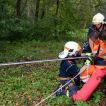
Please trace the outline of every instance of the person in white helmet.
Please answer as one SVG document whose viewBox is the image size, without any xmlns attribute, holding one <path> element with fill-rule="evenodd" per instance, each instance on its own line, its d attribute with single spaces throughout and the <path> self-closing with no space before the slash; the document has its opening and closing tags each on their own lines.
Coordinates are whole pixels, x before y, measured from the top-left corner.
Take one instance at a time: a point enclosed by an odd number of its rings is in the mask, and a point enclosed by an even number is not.
<svg viewBox="0 0 106 106">
<path fill-rule="evenodd" d="M 76 92 L 78 93 L 73 94 L 71 98 L 73 98 L 73 100 L 81 100 L 85 101 L 88 100 L 93 93 L 96 89 L 103 79 L 105 76 L 106 78 L 106 24 L 104 20 L 105 18 L 101 13 L 97 13 L 96 16 L 95 14 L 92 20 L 93 25 L 89 28 L 88 37 L 88 45 L 89 45 L 91 49 L 91 53 L 96 57 L 93 60 L 93 64 L 89 65 L 92 66 L 94 66 L 94 68 L 90 67 L 92 68 L 88 69 L 88 73 L 87 71 L 88 74 L 90 70 L 93 71 L 90 77 L 87 82 L 83 85 L 81 89 Z"/>
<path fill-rule="evenodd" d="M 106 30 L 102 30 L 99 35 L 99 36 L 98 40 L 94 41 L 93 46 L 91 49 L 92 49 L 92 53 L 96 53 L 96 55 L 94 59 L 94 63 L 91 65 L 94 65 L 94 71 L 88 81 L 84 84 L 80 90 L 79 90 L 74 94 L 73 94 L 71 98 L 74 100 L 80 100 L 84 101 L 88 100 L 93 93 L 102 81 L 106 76 Z M 104 94 L 106 94 L 106 91 L 104 91 Z M 95 34 L 91 33 L 94 34 L 90 36 L 92 36 Z M 93 69 L 92 67 L 91 71 Z"/>
<path fill-rule="evenodd" d="M 98 13 L 94 15 L 92 19 L 92 24 L 89 28 L 88 32 L 87 36 L 88 34 L 87 38 L 87 42 L 83 44 L 85 45 L 83 47 L 83 52 L 91 52 L 90 46 L 92 45 L 91 39 L 93 41 L 94 41 L 98 39 L 99 35 L 99 34 L 101 31 L 106 29 L 106 24 L 104 15 L 100 13 Z M 94 35 L 92 34 L 90 33 L 94 33 Z M 96 34 L 95 35 L 95 33 L 96 33 Z M 94 36 L 91 36 L 92 35 Z"/>
<path fill-rule="evenodd" d="M 104 15 L 100 13 L 98 13 L 94 15 L 92 19 L 92 25 L 90 26 L 88 31 L 87 42 L 84 43 L 83 48 L 83 53 L 87 54 L 88 53 L 93 53 L 94 51 L 90 49 L 93 48 L 95 41 L 96 43 L 99 38 L 100 33 L 104 30 L 106 29 L 106 24 Z M 95 67 L 94 69 L 94 66 L 92 66 L 90 61 L 88 59 L 85 63 L 84 68 L 82 67 L 83 70 L 86 66 L 85 72 L 82 73 L 81 76 L 83 79 L 81 80 L 85 80 L 85 84 L 90 77 L 94 71 Z M 101 61 L 99 59 L 96 61 Z"/>
<path fill-rule="evenodd" d="M 60 64 L 58 79 L 60 83 L 58 88 L 56 90 L 60 87 L 65 84 L 69 81 L 70 81 L 70 79 L 77 75 L 79 71 L 79 69 L 76 64 L 76 60 L 69 59 L 67 60 L 62 60 Z M 59 58 L 63 59 L 66 58 L 80 56 L 80 54 L 81 48 L 79 44 L 73 41 L 71 41 L 67 42 L 64 46 L 64 51 L 60 52 L 59 54 Z M 65 95 L 70 96 L 77 92 L 77 86 L 81 85 L 80 84 L 80 77 L 78 76 L 73 82 L 75 83 L 73 84 L 72 82 L 61 89 L 57 92 L 56 91 L 56 96 L 58 96 Z"/>
<path fill-rule="evenodd" d="M 100 32 L 101 32 L 106 29 L 106 24 L 104 15 L 100 13 L 97 13 L 97 14 L 93 16 L 92 23 L 93 24 L 89 29 L 88 34 L 89 44 L 91 48 L 92 44 L 92 40 L 94 43 L 97 39 L 98 40 Z M 94 35 L 92 34 L 90 33 L 94 33 Z M 96 33 L 96 34 L 95 35 L 95 33 Z M 91 35 L 92 35 L 92 36 L 91 37 Z"/>
</svg>

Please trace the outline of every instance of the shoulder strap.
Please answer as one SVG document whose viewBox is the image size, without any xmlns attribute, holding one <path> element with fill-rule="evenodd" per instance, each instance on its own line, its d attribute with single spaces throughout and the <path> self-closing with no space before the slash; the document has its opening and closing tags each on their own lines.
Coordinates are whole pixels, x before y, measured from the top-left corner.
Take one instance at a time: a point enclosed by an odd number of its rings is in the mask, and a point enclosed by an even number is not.
<svg viewBox="0 0 106 106">
<path fill-rule="evenodd" d="M 100 48 L 100 43 L 96 54 L 94 55 L 97 56 L 99 55 Z"/>
<path fill-rule="evenodd" d="M 93 59 L 92 64 L 96 64 L 96 60 L 98 55 L 99 55 L 100 48 L 100 44 L 99 44 L 97 52 L 94 56 Z"/>
</svg>

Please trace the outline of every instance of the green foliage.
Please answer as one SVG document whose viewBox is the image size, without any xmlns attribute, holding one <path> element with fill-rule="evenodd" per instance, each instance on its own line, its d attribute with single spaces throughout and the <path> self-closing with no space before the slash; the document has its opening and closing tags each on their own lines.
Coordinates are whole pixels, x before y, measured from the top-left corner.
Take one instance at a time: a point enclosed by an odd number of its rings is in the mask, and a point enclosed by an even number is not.
<svg viewBox="0 0 106 106">
<path fill-rule="evenodd" d="M 17 40 L 21 38 L 24 32 L 26 25 L 24 25 L 25 23 L 25 21 L 20 20 L 16 18 L 17 19 L 13 19 L 3 20 L 0 22 L 0 26 L 3 26 L 0 28 L 1 32 L 1 37 L 9 40 Z"/>
<path fill-rule="evenodd" d="M 0 20 L 5 18 L 7 15 L 7 2 L 4 0 L 0 0 Z"/>
<path fill-rule="evenodd" d="M 49 104 L 52 106 L 69 106 L 73 104 L 73 100 L 72 102 L 71 99 L 69 97 L 65 96 L 60 96 L 62 97 L 57 97 L 52 99 L 48 101 L 48 106 L 49 106 Z"/>
<path fill-rule="evenodd" d="M 100 4 L 101 0 L 88 0 L 90 1 L 82 0 L 59 0 L 59 5 L 56 1 L 44 0 L 40 0 L 39 12 L 36 8 L 35 0 L 21 0 L 20 6 L 16 0 L 0 0 L 0 39 L 1 39 L 0 43 L 1 47 L 0 48 L 0 62 L 20 61 L 33 60 L 53 58 L 57 58 L 60 51 L 63 50 L 63 46 L 65 42 L 70 40 L 74 40 L 80 43 L 86 40 L 87 26 L 91 21 L 92 15 L 94 12 L 96 7 Z M 52 63 L 44 63 L 32 64 L 16 66 L 0 67 L 0 102 L 0 106 L 29 106 L 37 104 L 43 98 L 48 96 L 52 92 L 53 92 L 57 84 L 57 80 L 55 80 L 56 75 L 57 77 L 59 66 L 59 62 L 54 62 Z M 43 103 L 43 105 L 54 106 L 65 106 L 74 105 L 83 106 L 87 106 L 86 102 L 79 101 L 74 103 L 68 97 L 63 96 L 58 98 L 53 98 Z M 97 91 L 91 99 L 89 104 L 99 104 L 102 94 Z M 37 21 L 35 15 L 36 17 L 37 10 L 38 12 Z M 17 12 L 21 12 L 18 17 Z"/>
<path fill-rule="evenodd" d="M 103 93 L 98 91 L 96 91 L 93 95 L 93 97 L 91 101 L 94 105 L 95 103 L 95 105 L 101 101 L 101 96 L 103 96 Z"/>
<path fill-rule="evenodd" d="M 82 45 L 84 41 L 85 42 L 87 39 L 87 35 L 88 29 L 84 29 L 80 30 L 72 31 L 70 30 L 66 32 L 66 37 L 62 37 L 65 38 L 68 42 L 70 40 L 78 42 Z"/>
<path fill-rule="evenodd" d="M 49 17 L 39 21 L 39 24 L 35 25 L 37 24 L 30 24 L 28 20 L 26 20 L 15 18 L 17 19 L 2 20 L 0 23 L 1 28 L 0 29 L 0 33 L 1 31 L 0 35 L 1 39 L 13 41 L 22 40 L 20 41 L 25 40 L 34 40 L 32 39 L 41 40 L 51 40 L 55 39 L 60 40 L 64 39 L 65 40 L 69 39 L 73 39 L 73 40 L 77 38 L 78 38 L 80 42 L 81 41 L 86 37 L 86 31 L 82 30 L 83 31 L 71 31 L 71 30 L 68 26 L 68 29 L 65 28 L 65 26 L 62 30 L 61 28 L 63 27 L 62 23 L 58 23 L 58 24 L 55 29 L 54 26 L 54 19 Z"/>
<path fill-rule="evenodd" d="M 56 87 L 57 89 L 58 82 L 56 79 L 57 74 L 58 76 L 58 71 L 60 63 L 61 62 L 48 62 L 44 63 L 39 63 L 23 65 L 11 66 L 4 67 L 0 67 L 0 86 L 1 84 L 0 91 L 0 106 L 6 105 L 7 106 L 12 106 L 16 105 L 23 106 L 29 105 L 30 106 L 39 103 L 42 99 L 47 97 L 53 92 Z M 59 42 L 53 41 L 48 42 L 44 42 L 33 40 L 34 41 L 24 42 L 0 42 L 0 45 L 2 45 L 0 49 L 0 60 L 1 62 L 20 61 L 32 60 L 36 59 L 37 60 L 42 59 L 57 58 L 58 54 L 61 51 L 59 50 L 63 50 L 64 41 Z M 104 95 L 100 92 L 95 92 L 88 102 L 86 102 L 78 101 L 74 102 L 69 98 L 65 96 L 59 97 L 54 98 L 54 97 L 49 98 L 48 100 L 42 103 L 42 105 L 49 106 L 71 106 L 69 105 L 75 106 L 73 105 L 80 106 L 88 106 L 88 104 L 91 106 L 98 104 L 103 96 Z"/>
<path fill-rule="evenodd" d="M 99 1 L 91 0 L 86 2 L 86 0 L 77 0 L 65 0 L 67 1 L 60 0 L 58 3 L 55 1 L 40 0 L 39 8 L 38 9 L 40 10 L 36 10 L 36 5 L 34 1 L 35 0 L 28 0 L 30 1 L 25 0 L 17 0 L 13 2 L 13 0 L 7 0 L 9 1 L 1 0 L 0 3 L 0 38 L 7 40 L 14 41 L 23 39 L 26 40 L 30 40 L 34 39 L 39 40 L 51 40 L 55 39 L 56 40 L 60 40 L 64 39 L 65 40 L 70 39 L 65 35 L 68 35 L 73 36 L 76 31 L 80 29 L 80 30 L 86 28 L 91 21 L 92 16 L 95 9 L 95 6 L 97 6 L 101 3 Z M 18 17 L 17 12 L 21 13 L 20 14 Z M 17 1 L 20 1 L 20 4 L 16 4 L 19 2 Z M 35 13 L 38 13 L 36 17 L 36 15 Z"/>
<path fill-rule="evenodd" d="M 81 101 L 77 101 L 75 102 L 76 106 L 87 106 L 89 105 L 85 102 Z"/>
</svg>

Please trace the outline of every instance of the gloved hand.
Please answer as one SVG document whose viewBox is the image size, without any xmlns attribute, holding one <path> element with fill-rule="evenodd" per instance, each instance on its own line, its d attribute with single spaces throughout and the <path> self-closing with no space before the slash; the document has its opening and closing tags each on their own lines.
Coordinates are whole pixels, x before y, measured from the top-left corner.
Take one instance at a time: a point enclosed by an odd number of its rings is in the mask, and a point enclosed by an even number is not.
<svg viewBox="0 0 106 106">
<path fill-rule="evenodd" d="M 92 56 L 92 53 L 85 53 L 86 56 Z"/>
<path fill-rule="evenodd" d="M 92 63 L 93 61 L 93 54 L 91 53 L 86 53 L 83 55 L 88 57 L 89 58 L 85 61 L 85 65 L 88 65 Z"/>
<path fill-rule="evenodd" d="M 91 63 L 92 62 L 88 59 L 87 59 L 84 64 L 86 65 L 90 65 Z"/>
<path fill-rule="evenodd" d="M 91 53 L 81 53 L 81 56 L 91 56 L 93 54 Z"/>
</svg>

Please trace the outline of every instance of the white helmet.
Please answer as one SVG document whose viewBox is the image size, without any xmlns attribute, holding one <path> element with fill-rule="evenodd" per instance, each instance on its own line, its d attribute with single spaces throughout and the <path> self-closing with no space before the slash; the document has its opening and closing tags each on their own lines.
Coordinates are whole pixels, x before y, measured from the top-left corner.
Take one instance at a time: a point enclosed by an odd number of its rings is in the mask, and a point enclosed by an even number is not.
<svg viewBox="0 0 106 106">
<path fill-rule="evenodd" d="M 105 17 L 104 16 L 103 14 L 99 13 L 98 13 L 95 15 L 94 16 L 92 20 L 92 22 L 94 25 L 102 23 L 102 24 L 106 23 L 106 22 L 104 22 Z"/>
<path fill-rule="evenodd" d="M 64 51 L 60 52 L 59 54 L 59 58 L 66 58 L 64 57 L 75 55 L 76 52 L 81 50 L 81 48 L 79 44 L 73 41 L 71 41 L 67 42 L 64 46 Z"/>
</svg>

